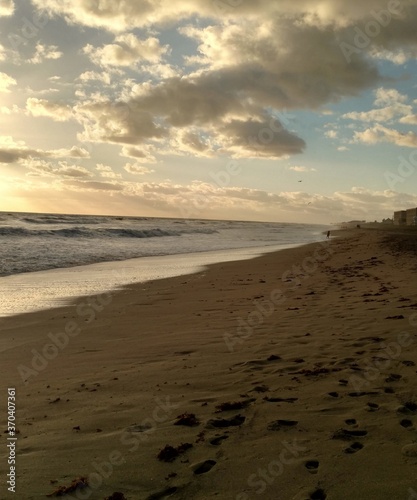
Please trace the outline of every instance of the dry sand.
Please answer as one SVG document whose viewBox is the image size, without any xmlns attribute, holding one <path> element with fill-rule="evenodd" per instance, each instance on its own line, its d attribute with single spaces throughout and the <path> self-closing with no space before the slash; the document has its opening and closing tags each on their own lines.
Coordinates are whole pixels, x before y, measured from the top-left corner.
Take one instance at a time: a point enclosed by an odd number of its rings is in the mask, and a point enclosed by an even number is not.
<svg viewBox="0 0 417 500">
<path fill-rule="evenodd" d="M 357 230 L 345 237 L 266 255 L 252 260 L 214 265 L 202 273 L 133 286 L 113 294 L 92 299 L 96 312 L 83 298 L 68 307 L 1 320 L 0 350 L 2 423 L 0 446 L 1 499 L 41 499 L 81 477 L 90 485 L 63 498 L 120 499 L 298 499 L 417 499 L 417 398 L 416 394 L 417 328 L 416 256 L 406 236 L 394 235 L 395 244 L 382 243 L 379 231 Z M 8 386 L 17 388 L 17 494 L 7 493 L 6 401 Z M 186 425 L 174 425 L 183 413 Z M 158 460 L 158 454 L 169 445 L 161 455 L 172 462 Z M 60 347 L 51 347 L 50 333 Z M 188 444 L 179 449 L 176 459 L 173 448 Z"/>
</svg>

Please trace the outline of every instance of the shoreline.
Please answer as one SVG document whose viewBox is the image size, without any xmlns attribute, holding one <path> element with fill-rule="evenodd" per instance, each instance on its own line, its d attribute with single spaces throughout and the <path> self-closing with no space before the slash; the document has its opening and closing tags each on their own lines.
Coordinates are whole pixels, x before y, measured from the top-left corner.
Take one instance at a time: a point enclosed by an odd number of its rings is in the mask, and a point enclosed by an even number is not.
<svg viewBox="0 0 417 500">
<path fill-rule="evenodd" d="M 413 401 L 417 358 L 417 297 L 409 278 L 412 259 L 378 243 L 379 236 L 364 231 L 349 232 L 350 236 L 267 254 L 250 260 L 214 264 L 200 273 L 133 285 L 85 306 L 83 317 L 76 314 L 79 304 L 1 319 L 0 359 L 5 387 L 16 387 L 18 416 L 18 492 L 29 500 L 42 498 L 76 478 L 89 477 L 88 498 L 102 499 L 120 490 L 129 500 L 159 498 L 195 499 L 228 498 L 236 500 L 275 499 L 277 491 L 290 500 L 305 500 L 322 490 L 330 499 L 343 500 L 348 493 L 360 499 L 408 498 L 409 489 L 413 487 L 417 452 L 414 437 Z M 193 446 L 174 461 L 165 463 L 156 458 L 165 445 L 177 446 L 187 442 Z M 175 425 L 177 415 L 194 413 L 200 423 L 194 427 Z M 389 347 L 397 353 L 385 363 L 377 365 L 374 359 Z M 27 384 L 21 379 L 22 366 L 26 366 Z M 225 403 L 238 403 L 235 410 L 227 410 Z M 5 463 L 2 455 L 1 474 Z M 408 329 L 409 337 L 401 336 Z"/>
<path fill-rule="evenodd" d="M 50 309 L 71 303 L 71 301 L 84 299 L 91 295 L 116 291 L 126 286 L 179 276 L 184 276 L 201 272 L 208 266 L 217 263 L 247 260 L 269 253 L 301 246 L 305 243 L 293 243 L 295 244 L 270 245 L 186 253 L 157 256 L 148 256 L 122 260 L 101 262 L 78 266 L 45 270 L 0 277 L 0 318 Z M 25 296 L 30 296 L 29 302 Z M 22 289 L 26 292 L 23 296 Z"/>
</svg>

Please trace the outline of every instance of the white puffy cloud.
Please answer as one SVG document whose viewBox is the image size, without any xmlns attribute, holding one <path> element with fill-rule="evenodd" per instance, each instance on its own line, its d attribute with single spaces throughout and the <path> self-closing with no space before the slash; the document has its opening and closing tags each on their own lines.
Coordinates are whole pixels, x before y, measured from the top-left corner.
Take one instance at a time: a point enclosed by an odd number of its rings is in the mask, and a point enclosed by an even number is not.
<svg viewBox="0 0 417 500">
<path fill-rule="evenodd" d="M 76 117 L 85 130 L 78 136 L 81 140 L 146 146 L 153 141 L 165 141 L 164 151 L 208 157 L 217 153 L 228 154 L 239 157 L 280 158 L 303 152 L 306 144 L 283 119 L 280 131 L 273 131 L 273 140 L 268 139 L 269 119 L 284 110 L 319 110 L 346 97 L 359 95 L 362 91 L 380 83 L 382 78 L 375 64 L 375 51 L 380 53 L 417 47 L 417 37 L 412 20 L 417 7 L 411 0 L 404 0 L 398 11 L 389 13 L 389 23 L 368 47 L 357 51 L 349 63 L 343 55 L 340 42 L 353 43 L 356 27 L 375 19 L 387 7 L 386 0 L 352 1 L 348 4 L 343 0 L 280 0 L 241 1 L 234 7 L 226 2 L 208 2 L 204 0 L 151 1 L 85 2 L 81 0 L 34 0 L 35 4 L 74 23 L 95 27 L 102 27 L 116 34 L 113 42 L 100 46 L 87 45 L 84 51 L 94 62 L 109 71 L 134 67 L 140 61 L 141 70 L 160 82 L 126 83 L 117 101 L 78 88 L 78 96 L 89 100 L 76 106 Z M 158 40 L 155 28 L 170 22 L 178 24 L 185 19 L 192 23 L 179 31 L 198 44 L 198 54 L 187 58 L 189 65 L 181 70 L 162 60 L 170 50 Z M 412 116 L 411 108 L 397 99 L 396 103 L 377 104 L 381 109 L 346 115 L 350 119 L 372 122 L 403 116 Z M 110 76 L 86 70 L 79 78 L 82 83 L 95 79 L 110 86 Z M 127 30 L 146 26 L 152 30 L 149 38 L 140 38 Z M 194 21 L 199 17 L 206 19 L 202 28 Z M 336 131 L 327 131 L 328 137 L 335 138 Z M 381 93 L 377 100 L 389 99 Z M 408 9 L 410 16 L 404 16 L 404 9 Z"/>
<path fill-rule="evenodd" d="M 35 53 L 32 58 L 27 61 L 30 63 L 35 64 L 39 64 L 47 60 L 55 60 L 60 58 L 64 54 L 58 50 L 58 47 L 53 45 L 49 46 L 44 45 L 38 42 L 35 49 Z"/>
<path fill-rule="evenodd" d="M 400 123 L 412 125 L 417 125 L 417 114 L 410 114 L 399 119 Z"/>
<path fill-rule="evenodd" d="M 138 164 L 127 163 L 124 167 L 124 168 L 128 173 L 136 175 L 142 175 L 154 172 L 154 170 L 149 169 L 146 167 L 142 165 Z"/>
<path fill-rule="evenodd" d="M 6 50 L 4 46 L 0 44 L 0 61 L 4 61 L 6 58 Z"/>
<path fill-rule="evenodd" d="M 2 72 L 0 72 L 0 92 L 9 93 L 11 92 L 10 87 L 17 85 L 17 84 L 16 80 L 7 74 Z"/>
<path fill-rule="evenodd" d="M 354 141 L 372 145 L 385 142 L 394 144 L 398 146 L 413 147 L 417 147 L 417 134 L 410 131 L 406 133 L 403 133 L 397 130 L 388 128 L 378 124 L 373 127 L 369 128 L 364 131 L 354 133 Z"/>
<path fill-rule="evenodd" d="M 417 136 L 413 131 L 402 132 L 393 128 L 390 128 L 382 124 L 392 123 L 397 122 L 401 124 L 415 125 L 417 122 L 416 116 L 413 112 L 413 105 L 407 103 L 410 99 L 405 95 L 400 93 L 395 89 L 391 89 L 380 88 L 375 91 L 376 98 L 374 102 L 378 106 L 383 106 L 372 110 L 360 112 L 352 112 L 342 115 L 342 118 L 361 121 L 374 124 L 362 131 L 355 131 L 353 141 L 373 145 L 384 142 L 394 144 L 398 146 L 413 147 L 417 146 Z"/>
<path fill-rule="evenodd" d="M 139 39 L 133 33 L 128 33 L 117 36 L 112 44 L 105 45 L 102 47 L 95 47 L 89 44 L 84 49 L 84 53 L 88 55 L 94 63 L 103 66 L 131 66 L 138 62 L 145 61 L 153 63 L 158 63 L 161 59 L 169 50 L 169 46 L 161 46 L 158 39 L 154 37 L 149 37 L 145 39 Z"/>
<path fill-rule="evenodd" d="M 89 71 L 85 71 L 78 77 L 81 82 L 97 81 L 102 83 L 106 85 L 110 85 L 111 81 L 111 76 L 109 72 L 101 71 L 102 72 Z"/>
<path fill-rule="evenodd" d="M 13 15 L 15 7 L 14 2 L 13 0 L 1 0 L 0 3 L 0 17 L 3 16 L 9 16 Z"/>
<path fill-rule="evenodd" d="M 117 174 L 117 173 L 113 171 L 112 167 L 102 164 L 96 164 L 96 169 L 99 173 L 101 177 L 108 178 L 114 178 L 112 179 L 121 178 L 121 174 Z"/>
<path fill-rule="evenodd" d="M 394 106 L 390 106 L 378 109 L 371 110 L 366 112 L 352 112 L 344 114 L 343 117 L 344 118 L 366 122 L 387 122 L 395 118 L 399 115 L 403 115 L 409 113 L 413 109 L 409 106 L 403 105 L 398 105 Z"/>
<path fill-rule="evenodd" d="M 401 94 L 395 89 L 378 88 L 375 92 L 376 98 L 374 102 L 375 105 L 380 107 L 372 110 L 360 112 L 352 112 L 342 115 L 342 118 L 367 122 L 387 122 L 396 118 L 410 115 L 412 111 L 412 106 L 407 104 L 408 96 Z"/>
<path fill-rule="evenodd" d="M 73 109 L 68 104 L 57 102 L 52 102 L 44 99 L 32 98 L 28 98 L 26 104 L 26 108 L 29 113 L 33 116 L 38 117 L 40 116 L 52 118 L 55 121 L 67 121 L 73 117 Z"/>
<path fill-rule="evenodd" d="M 90 158 L 90 153 L 86 149 L 76 146 L 74 146 L 69 149 L 67 149 L 63 148 L 45 152 L 46 157 L 47 155 L 52 156 L 56 158 L 62 157 L 79 158 Z"/>
<path fill-rule="evenodd" d="M 310 172 L 316 172 L 316 169 L 303 166 L 291 166 L 287 169 L 297 172 L 303 172 L 301 173 Z"/>
</svg>

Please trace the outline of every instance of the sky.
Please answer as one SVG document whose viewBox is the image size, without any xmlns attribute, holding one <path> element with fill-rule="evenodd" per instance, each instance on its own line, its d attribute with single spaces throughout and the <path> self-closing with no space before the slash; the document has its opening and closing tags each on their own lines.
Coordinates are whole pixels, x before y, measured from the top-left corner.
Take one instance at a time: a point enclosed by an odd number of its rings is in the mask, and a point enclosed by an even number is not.
<svg viewBox="0 0 417 500">
<path fill-rule="evenodd" d="M 331 223 L 355 219 L 371 221 L 391 217 L 394 210 L 417 207 L 417 0 L 193 0 L 0 0 L 0 211 L 12 211 L 249 220 L 286 222 Z"/>
</svg>

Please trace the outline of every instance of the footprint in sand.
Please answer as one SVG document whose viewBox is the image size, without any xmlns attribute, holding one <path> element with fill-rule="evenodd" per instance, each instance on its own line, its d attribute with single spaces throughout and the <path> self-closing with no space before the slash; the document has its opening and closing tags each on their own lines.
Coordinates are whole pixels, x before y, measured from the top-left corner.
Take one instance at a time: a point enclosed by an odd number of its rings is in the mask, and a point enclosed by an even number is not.
<svg viewBox="0 0 417 500">
<path fill-rule="evenodd" d="M 317 474 L 319 466 L 319 461 L 317 460 L 310 460 L 305 463 L 306 470 L 307 469 L 310 473 L 314 474 Z"/>
<path fill-rule="evenodd" d="M 413 426 L 413 424 L 411 420 L 407 419 L 403 419 L 400 421 L 400 425 L 405 428 L 409 428 Z"/>
<path fill-rule="evenodd" d="M 327 496 L 324 490 L 320 488 L 310 494 L 310 500 L 324 500 L 328 497 Z"/>
<path fill-rule="evenodd" d="M 278 431 L 284 428 L 288 429 L 289 428 L 295 427 L 298 423 L 298 421 L 292 420 L 278 420 L 274 421 L 269 424 L 268 425 L 267 429 L 271 431 Z"/>
<path fill-rule="evenodd" d="M 178 487 L 169 487 L 159 492 L 150 495 L 145 499 L 148 500 L 161 500 L 172 495 L 178 491 Z"/>
<path fill-rule="evenodd" d="M 333 398 L 337 398 L 339 397 L 339 393 L 337 392 L 331 392 L 327 394 Z"/>
<path fill-rule="evenodd" d="M 208 472 L 216 465 L 216 461 L 209 459 L 197 465 L 194 469 L 194 474 L 199 475 L 199 474 L 203 474 Z"/>
<path fill-rule="evenodd" d="M 344 450 L 344 453 L 348 454 L 352 454 L 355 453 L 363 448 L 363 444 L 362 444 L 358 442 L 353 442 L 349 447 Z"/>
<path fill-rule="evenodd" d="M 274 397 L 269 397 L 267 396 L 263 398 L 264 401 L 276 403 L 286 402 L 287 403 L 293 403 L 299 399 L 295 397 L 286 398 Z"/>
<path fill-rule="evenodd" d="M 239 414 L 229 419 L 212 419 L 207 422 L 207 427 L 223 428 L 227 427 L 238 426 L 242 425 L 245 421 L 247 419 L 243 416 Z"/>
<path fill-rule="evenodd" d="M 348 393 L 348 396 L 353 397 L 361 397 L 366 395 L 370 396 L 373 395 L 377 395 L 380 393 L 376 391 L 356 391 L 358 392 L 354 392 Z"/>
<path fill-rule="evenodd" d="M 369 433 L 365 430 L 357 430 L 343 429 L 339 429 L 332 435 L 332 439 L 350 440 L 353 437 L 363 437 L 367 435 Z"/>
<path fill-rule="evenodd" d="M 218 436 L 210 440 L 210 444 L 215 446 L 219 446 L 223 440 L 225 440 L 229 438 L 229 436 L 227 435 L 221 435 L 223 436 Z"/>
<path fill-rule="evenodd" d="M 355 418 L 354 420 L 353 418 L 351 419 L 346 419 L 345 422 L 347 425 L 356 425 L 357 422 Z"/>
<path fill-rule="evenodd" d="M 397 411 L 401 413 L 410 414 L 415 414 L 417 411 L 417 405 L 415 402 L 411 401 L 408 401 L 404 403 L 404 405 L 399 408 L 398 409 Z"/>
</svg>

